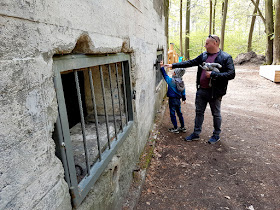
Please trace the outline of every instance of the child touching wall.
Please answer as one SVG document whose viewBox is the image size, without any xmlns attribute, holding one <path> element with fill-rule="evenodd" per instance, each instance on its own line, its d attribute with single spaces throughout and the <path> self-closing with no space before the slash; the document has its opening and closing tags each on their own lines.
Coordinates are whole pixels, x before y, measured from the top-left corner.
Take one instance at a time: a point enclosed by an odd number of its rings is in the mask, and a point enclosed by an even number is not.
<svg viewBox="0 0 280 210">
<path fill-rule="evenodd" d="M 186 132 L 186 129 L 184 125 L 184 120 L 183 115 L 181 111 L 181 98 L 184 104 L 185 102 L 186 104 L 185 90 L 184 83 L 182 79 L 183 76 L 185 72 L 185 69 L 181 68 L 174 69 L 174 74 L 173 72 L 172 78 L 167 75 L 164 68 L 163 63 L 162 61 L 160 64 L 161 68 L 161 72 L 164 78 L 168 85 L 167 97 L 169 98 L 169 105 L 170 115 L 171 121 L 173 125 L 173 128 L 169 128 L 168 130 L 173 133 Z M 182 126 L 178 128 L 177 123 L 175 112 L 176 112 L 180 122 L 181 125 Z"/>
</svg>

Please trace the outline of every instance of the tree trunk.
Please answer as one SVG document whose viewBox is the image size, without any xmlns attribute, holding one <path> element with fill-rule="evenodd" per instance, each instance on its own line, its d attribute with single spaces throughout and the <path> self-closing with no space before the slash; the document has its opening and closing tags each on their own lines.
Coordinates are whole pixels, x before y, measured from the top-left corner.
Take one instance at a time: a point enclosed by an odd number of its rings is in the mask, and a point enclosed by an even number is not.
<svg viewBox="0 0 280 210">
<path fill-rule="evenodd" d="M 265 9 L 266 29 L 267 39 L 266 56 L 266 64 L 270 65 L 271 63 L 272 65 L 273 57 L 273 42 L 272 38 L 273 34 L 273 0 L 266 0 L 265 3 Z"/>
<path fill-rule="evenodd" d="M 189 50 L 189 41 L 190 25 L 190 6 L 191 0 L 187 0 L 186 9 L 186 25 L 185 40 L 185 59 L 188 60 L 190 59 Z"/>
<path fill-rule="evenodd" d="M 180 0 L 180 56 L 183 56 L 183 50 L 182 35 L 182 0 Z"/>
<path fill-rule="evenodd" d="M 225 0 L 224 2 L 223 13 L 223 17 L 221 31 L 221 39 L 220 46 L 221 50 L 224 50 L 224 38 L 225 30 L 226 20 L 227 14 L 228 0 Z"/>
<path fill-rule="evenodd" d="M 214 1 L 213 15 L 213 34 L 215 34 L 215 24 L 216 10 L 216 6 L 217 0 Z"/>
<path fill-rule="evenodd" d="M 280 65 L 280 0 L 275 0 L 275 15 L 274 32 L 273 50 L 273 64 L 276 65 Z"/>
<path fill-rule="evenodd" d="M 259 4 L 259 0 L 256 0 L 255 8 L 253 12 L 251 23 L 249 34 L 248 41 L 247 52 L 253 51 L 252 50 L 252 40 L 254 28 L 256 18 L 257 12 L 257 8 Z"/>
<path fill-rule="evenodd" d="M 212 0 L 208 0 L 210 1 L 209 4 L 210 2 L 210 7 L 209 20 L 209 34 L 212 34 Z"/>
<path fill-rule="evenodd" d="M 166 40 L 166 44 L 168 44 L 165 46 L 169 46 L 169 29 L 168 31 L 169 25 L 169 20 L 168 22 L 169 16 L 169 11 L 170 7 L 168 6 L 172 3 L 169 2 L 169 0 L 165 0 L 167 1 L 164 1 L 165 7 L 165 15 L 166 13 L 165 20 L 165 34 L 167 38 Z M 168 52 L 168 49 L 167 50 Z"/>
<path fill-rule="evenodd" d="M 224 10 L 224 0 L 222 3 L 222 16 L 223 18 Z"/>
</svg>

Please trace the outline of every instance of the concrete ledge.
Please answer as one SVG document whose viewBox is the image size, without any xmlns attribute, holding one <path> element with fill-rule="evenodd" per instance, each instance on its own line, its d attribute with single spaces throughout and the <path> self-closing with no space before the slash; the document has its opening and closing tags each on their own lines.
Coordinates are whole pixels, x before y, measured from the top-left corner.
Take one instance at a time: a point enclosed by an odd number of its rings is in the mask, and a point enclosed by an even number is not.
<svg viewBox="0 0 280 210">
<path fill-rule="evenodd" d="M 264 77 L 274 82 L 280 82 L 280 65 L 262 65 L 264 66 L 260 66 L 260 68 L 259 75 Z"/>
</svg>

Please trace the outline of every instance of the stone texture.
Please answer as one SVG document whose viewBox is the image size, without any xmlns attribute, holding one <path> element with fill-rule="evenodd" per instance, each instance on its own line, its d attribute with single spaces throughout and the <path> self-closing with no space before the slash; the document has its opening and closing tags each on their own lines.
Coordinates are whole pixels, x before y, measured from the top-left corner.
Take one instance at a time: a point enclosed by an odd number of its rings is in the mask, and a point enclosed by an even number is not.
<svg viewBox="0 0 280 210">
<path fill-rule="evenodd" d="M 97 54 L 127 52 L 131 54 L 131 69 L 132 87 L 136 92 L 136 99 L 133 103 L 134 111 L 134 125 L 131 133 L 78 209 L 112 209 L 121 207 L 123 199 L 129 188 L 132 178 L 132 172 L 145 144 L 154 119 L 155 103 L 161 100 L 161 94 L 155 94 L 155 74 L 153 66 L 158 48 L 167 52 L 166 41 L 164 2 L 130 0 L 94 1 L 66 1 L 2 0 L 0 4 L 0 149 L 0 209 L 71 209 L 71 202 L 68 187 L 64 179 L 64 170 L 60 161 L 55 155 L 55 145 L 52 134 L 57 117 L 57 101 L 53 81 L 54 74 L 52 57 L 56 54 L 81 53 Z"/>
</svg>

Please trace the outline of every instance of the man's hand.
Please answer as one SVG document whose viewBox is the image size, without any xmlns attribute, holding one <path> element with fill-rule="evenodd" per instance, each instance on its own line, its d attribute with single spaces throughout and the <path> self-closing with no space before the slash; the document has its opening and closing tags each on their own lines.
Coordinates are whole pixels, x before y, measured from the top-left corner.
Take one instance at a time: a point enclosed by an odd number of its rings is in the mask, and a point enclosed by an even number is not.
<svg viewBox="0 0 280 210">
<path fill-rule="evenodd" d="M 207 78 L 210 78 L 210 76 L 212 72 L 213 71 L 205 71 L 205 74 Z"/>
<path fill-rule="evenodd" d="M 172 64 L 164 64 L 164 67 L 171 68 L 172 68 Z"/>
<path fill-rule="evenodd" d="M 160 67 L 163 67 L 172 68 L 172 64 L 163 64 L 163 61 L 160 62 Z"/>
<path fill-rule="evenodd" d="M 186 104 L 186 101 L 181 102 L 184 104 Z"/>
</svg>

